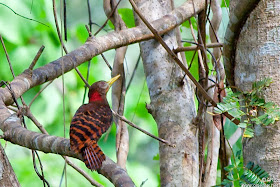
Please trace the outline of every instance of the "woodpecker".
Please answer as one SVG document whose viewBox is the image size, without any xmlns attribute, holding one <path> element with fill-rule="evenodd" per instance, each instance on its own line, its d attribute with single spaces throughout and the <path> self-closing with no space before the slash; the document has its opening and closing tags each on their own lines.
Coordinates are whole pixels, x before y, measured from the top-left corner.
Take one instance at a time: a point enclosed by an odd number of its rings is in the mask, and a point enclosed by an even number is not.
<svg viewBox="0 0 280 187">
<path fill-rule="evenodd" d="M 97 143 L 100 138 L 108 129 L 111 125 L 112 121 L 112 113 L 110 107 L 106 98 L 106 94 L 111 86 L 121 75 L 117 75 L 107 82 L 105 81 L 100 81 L 96 82 L 90 86 L 88 95 L 89 99 L 89 103 L 83 105 L 79 107 L 72 119 L 70 129 L 70 146 L 73 151 L 79 154 L 81 154 L 86 167 L 93 171 L 99 169 L 102 165 L 102 163 L 106 158 L 104 154 L 100 148 Z"/>
</svg>

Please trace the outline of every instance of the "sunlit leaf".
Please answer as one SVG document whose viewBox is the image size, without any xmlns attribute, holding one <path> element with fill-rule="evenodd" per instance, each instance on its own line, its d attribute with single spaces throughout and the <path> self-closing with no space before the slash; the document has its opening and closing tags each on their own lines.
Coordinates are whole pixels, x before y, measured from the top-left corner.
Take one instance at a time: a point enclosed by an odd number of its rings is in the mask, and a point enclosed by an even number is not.
<svg viewBox="0 0 280 187">
<path fill-rule="evenodd" d="M 118 12 L 128 28 L 136 27 L 135 26 L 135 25 L 133 13 L 131 9 L 127 8 L 122 8 L 118 9 Z"/>
<path fill-rule="evenodd" d="M 160 159 L 159 154 L 158 154 L 154 156 L 153 159 L 154 160 L 159 160 Z"/>
<path fill-rule="evenodd" d="M 246 123 L 242 123 L 242 122 L 238 124 L 238 127 L 242 128 L 246 128 L 247 126 L 247 124 Z"/>
<path fill-rule="evenodd" d="M 243 137 L 250 138 L 254 136 L 254 130 L 250 128 L 246 128 L 244 133 Z"/>
</svg>

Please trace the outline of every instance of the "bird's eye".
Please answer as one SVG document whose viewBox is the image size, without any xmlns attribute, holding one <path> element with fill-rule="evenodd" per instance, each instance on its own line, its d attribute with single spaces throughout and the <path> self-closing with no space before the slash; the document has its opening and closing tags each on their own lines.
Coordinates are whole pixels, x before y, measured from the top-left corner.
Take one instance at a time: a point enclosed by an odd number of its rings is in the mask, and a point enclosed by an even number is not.
<svg viewBox="0 0 280 187">
<path fill-rule="evenodd" d="M 102 82 L 101 87 L 103 89 L 107 89 L 108 85 L 106 82 Z"/>
</svg>

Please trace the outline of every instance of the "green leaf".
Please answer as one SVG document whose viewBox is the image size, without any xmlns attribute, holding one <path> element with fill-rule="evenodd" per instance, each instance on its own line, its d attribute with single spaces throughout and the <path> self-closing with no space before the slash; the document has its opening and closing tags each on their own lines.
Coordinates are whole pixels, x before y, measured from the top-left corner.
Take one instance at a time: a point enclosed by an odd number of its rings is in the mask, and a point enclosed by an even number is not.
<svg viewBox="0 0 280 187">
<path fill-rule="evenodd" d="M 242 111 L 238 109 L 235 108 L 228 111 L 229 115 L 230 114 L 235 118 L 236 118 L 240 119 L 241 117 L 242 116 L 246 114 Z"/>
<path fill-rule="evenodd" d="M 227 178 L 232 181 L 235 179 L 231 176 L 233 175 L 227 175 Z"/>
<path fill-rule="evenodd" d="M 78 40 L 82 43 L 84 43 L 86 40 L 88 36 L 88 34 L 86 30 L 84 25 L 78 25 L 76 28 L 76 38 L 78 38 Z"/>
<path fill-rule="evenodd" d="M 159 160 L 160 156 L 159 158 L 159 153 L 153 157 L 153 160 Z"/>
<path fill-rule="evenodd" d="M 269 181 L 263 180 L 269 178 L 269 174 L 258 165 L 256 165 L 252 162 L 250 162 L 246 165 L 246 169 L 241 177 L 247 184 L 262 184 L 260 185 L 266 184 L 270 184 L 271 181 Z"/>
<path fill-rule="evenodd" d="M 247 124 L 246 123 L 242 123 L 242 122 L 238 124 L 238 127 L 242 128 L 246 128 L 247 126 Z"/>
<path fill-rule="evenodd" d="M 221 6 L 222 7 L 229 7 L 229 0 L 223 0 Z"/>
<path fill-rule="evenodd" d="M 253 118 L 252 117 L 251 121 L 258 125 L 259 125 L 261 124 L 261 120 L 257 117 Z"/>
<path fill-rule="evenodd" d="M 275 103 L 273 102 L 269 102 L 265 103 L 266 104 L 262 107 L 269 108 L 275 107 Z"/>
<path fill-rule="evenodd" d="M 250 128 L 246 128 L 243 136 L 244 137 L 250 138 L 254 136 L 254 130 Z"/>
<path fill-rule="evenodd" d="M 272 78 L 265 78 L 265 79 L 258 81 L 254 83 L 253 82 L 252 89 L 253 90 L 255 90 L 260 91 L 262 88 L 267 87 L 272 83 Z"/>
<path fill-rule="evenodd" d="M 133 14 L 133 11 L 131 9 L 127 8 L 121 8 L 117 10 L 119 11 L 118 12 L 128 28 L 136 27 L 135 26 L 134 18 Z"/>
<path fill-rule="evenodd" d="M 263 124 L 264 125 L 266 126 L 274 123 L 275 121 L 269 114 L 268 116 L 265 120 Z"/>
<path fill-rule="evenodd" d="M 236 166 L 233 165 L 229 165 L 224 168 L 226 171 L 230 171 Z"/>
<path fill-rule="evenodd" d="M 193 17 L 190 18 L 193 28 L 195 29 L 193 30 L 197 30 L 197 23 L 195 18 Z M 182 25 L 183 27 L 190 28 L 190 26 L 189 21 L 185 21 Z"/>
<path fill-rule="evenodd" d="M 113 29 L 115 29 L 114 25 L 113 24 L 109 19 L 108 22 L 108 26 Z"/>
<path fill-rule="evenodd" d="M 231 184 L 233 184 L 231 180 L 226 179 L 225 178 L 221 184 L 223 186 L 224 186 L 228 187 L 229 185 L 229 187 L 233 185 Z"/>
</svg>

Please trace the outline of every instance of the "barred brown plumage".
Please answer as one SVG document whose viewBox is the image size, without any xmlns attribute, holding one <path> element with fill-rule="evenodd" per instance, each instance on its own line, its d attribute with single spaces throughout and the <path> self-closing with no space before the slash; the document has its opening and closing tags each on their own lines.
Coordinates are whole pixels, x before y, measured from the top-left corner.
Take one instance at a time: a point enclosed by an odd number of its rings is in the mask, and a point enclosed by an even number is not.
<svg viewBox="0 0 280 187">
<path fill-rule="evenodd" d="M 82 154 L 83 160 L 87 167 L 92 170 L 95 170 L 101 167 L 103 162 L 106 158 L 104 154 L 100 148 L 97 143 L 101 136 L 107 131 L 110 126 L 112 122 L 112 113 L 110 107 L 106 98 L 106 95 L 111 85 L 121 76 L 119 75 L 107 82 L 103 81 L 99 81 L 95 83 L 90 87 L 88 97 L 89 95 L 89 103 L 81 106 L 76 112 L 71 122 L 70 131 L 70 144 L 71 148 L 74 152 Z"/>
</svg>

